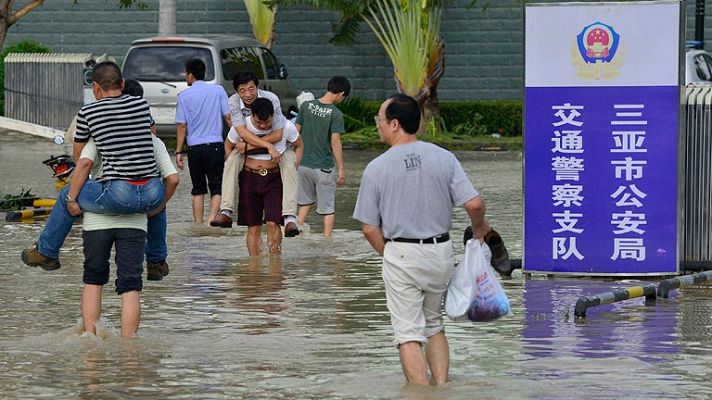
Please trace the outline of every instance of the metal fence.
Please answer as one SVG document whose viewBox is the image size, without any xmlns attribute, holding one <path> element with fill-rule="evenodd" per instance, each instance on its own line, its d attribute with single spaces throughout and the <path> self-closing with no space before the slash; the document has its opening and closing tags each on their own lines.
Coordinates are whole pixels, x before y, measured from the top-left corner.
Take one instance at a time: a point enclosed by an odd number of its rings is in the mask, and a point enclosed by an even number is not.
<svg viewBox="0 0 712 400">
<path fill-rule="evenodd" d="M 5 81 L 4 85 L 5 99 L 4 111 L 6 117 L 60 129 L 66 129 L 69 125 L 84 101 L 83 84 L 83 76 L 86 66 L 86 62 L 91 59 L 91 54 L 87 53 L 72 54 L 54 53 L 41 54 L 21 53 L 11 53 L 5 59 Z"/>
<path fill-rule="evenodd" d="M 685 182 L 685 206 L 683 238 L 683 261 L 712 261 L 712 163 L 710 162 L 712 153 L 712 87 L 687 88 L 684 96 L 686 109 L 685 132 L 686 149 Z"/>
</svg>

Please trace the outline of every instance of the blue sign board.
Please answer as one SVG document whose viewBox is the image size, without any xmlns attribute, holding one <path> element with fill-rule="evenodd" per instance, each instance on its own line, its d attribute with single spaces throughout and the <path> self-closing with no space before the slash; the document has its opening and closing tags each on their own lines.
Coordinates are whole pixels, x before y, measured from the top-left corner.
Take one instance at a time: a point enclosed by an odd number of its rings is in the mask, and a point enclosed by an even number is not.
<svg viewBox="0 0 712 400">
<path fill-rule="evenodd" d="M 642 4 L 623 4 L 618 7 L 594 5 L 564 6 L 552 5 L 527 8 L 527 73 L 525 95 L 525 142 L 524 271 L 529 272 L 596 275 L 660 275 L 676 273 L 678 269 L 678 142 L 679 108 L 678 62 L 679 54 L 679 1 Z M 628 49 L 637 47 L 654 47 L 641 25 L 649 26 L 650 21 L 639 18 L 638 12 L 657 18 L 661 24 L 675 22 L 674 37 L 661 45 L 670 53 L 675 68 L 663 67 L 656 71 L 636 73 L 636 68 L 654 61 L 661 64 L 668 62 L 659 52 L 655 57 Z M 549 59 L 553 67 L 544 66 L 546 52 L 555 52 L 557 40 L 563 47 L 568 38 L 572 43 L 566 60 Z M 548 8 L 569 24 L 543 28 L 529 28 L 538 18 L 549 19 L 553 13 L 541 12 Z M 536 37 L 530 48 L 530 35 Z M 640 57 L 630 60 L 631 52 Z"/>
</svg>

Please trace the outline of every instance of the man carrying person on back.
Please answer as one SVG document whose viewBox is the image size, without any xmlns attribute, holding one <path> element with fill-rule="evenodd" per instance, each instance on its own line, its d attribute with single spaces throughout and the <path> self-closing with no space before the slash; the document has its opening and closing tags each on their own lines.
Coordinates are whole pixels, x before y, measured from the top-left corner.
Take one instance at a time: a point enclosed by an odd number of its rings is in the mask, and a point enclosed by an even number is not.
<svg viewBox="0 0 712 400">
<path fill-rule="evenodd" d="M 94 66 L 92 73 L 92 90 L 97 101 L 83 106 L 77 116 L 77 124 L 73 147 L 74 159 L 78 159 L 86 143 L 92 138 L 102 159 L 102 175 L 95 180 L 88 180 L 90 170 L 77 168 L 74 173 L 68 190 L 62 194 L 69 214 L 76 217 L 83 210 L 121 214 L 145 213 L 157 210 L 164 199 L 165 191 L 158 174 L 154 155 L 151 128 L 152 121 L 148 104 L 143 98 L 121 93 L 124 84 L 119 67 L 114 62 L 103 62 Z M 37 246 L 23 251 L 22 258 L 25 264 L 51 270 L 59 268 L 59 249 L 66 235 L 65 231 L 61 238 L 57 236 L 48 241 L 40 241 Z M 59 246 L 48 247 L 45 243 L 59 243 Z"/>
<path fill-rule="evenodd" d="M 416 135 L 420 124 L 421 112 L 418 103 L 411 97 L 397 93 L 382 104 L 376 119 L 381 141 L 391 148 L 369 163 L 363 173 L 353 217 L 362 222 L 364 236 L 383 259 L 383 277 L 385 284 L 386 300 L 395 336 L 394 344 L 399 351 L 403 372 L 409 384 L 428 385 L 427 366 L 431 373 L 430 384 L 439 385 L 447 383 L 449 366 L 449 349 L 442 322 L 442 299 L 454 269 L 453 250 L 449 235 L 452 222 L 453 206 L 464 206 L 471 223 L 474 238 L 481 240 L 490 229 L 485 219 L 485 205 L 478 192 L 472 185 L 459 162 L 452 153 L 432 144 L 418 141 Z"/>
<path fill-rule="evenodd" d="M 53 270 L 60 267 L 59 256 L 59 251 L 71 229 L 75 218 L 68 212 L 66 195 L 71 187 L 67 186 L 60 191 L 56 202 L 35 247 L 27 249 L 22 252 L 22 259 L 28 265 L 34 267 L 39 266 L 46 270 Z M 145 249 L 147 273 L 147 280 L 160 280 L 169 273 L 169 267 L 166 261 L 168 254 L 166 242 L 166 235 L 167 223 L 165 206 L 174 194 L 179 182 L 178 173 L 172 173 L 165 165 L 157 164 L 164 179 L 165 195 L 162 203 L 159 208 L 148 213 L 147 234 Z M 143 88 L 136 80 L 126 79 L 122 93 L 132 96 L 143 97 Z M 87 160 L 80 159 L 77 164 L 79 169 L 90 169 L 87 159 L 91 159 L 93 165 L 101 165 L 100 156 L 94 157 L 85 157 Z M 157 156 L 166 151 L 164 143 L 154 135 L 153 139 L 154 155 Z M 97 149 L 91 138 L 81 153 L 95 154 Z M 42 249 L 49 254 L 55 255 L 54 258 L 43 259 L 36 249 Z M 73 140 L 75 128 L 68 131 L 68 140 Z M 90 204 L 82 207 L 89 210 L 100 211 Z M 93 176 L 101 170 L 98 166 Z"/>
<path fill-rule="evenodd" d="M 246 155 L 243 168 L 239 175 L 240 195 L 238 206 L 238 225 L 248 226 L 248 231 L 246 239 L 248 251 L 251 256 L 261 254 L 261 226 L 264 220 L 267 225 L 268 248 L 270 253 L 279 253 L 281 249 L 281 233 L 279 226 L 282 214 L 281 206 L 282 202 L 282 183 L 280 173 L 280 163 L 272 158 L 271 154 L 266 154 L 265 148 L 255 148 L 247 143 Z M 258 98 L 251 104 L 251 115 L 247 117 L 245 127 L 253 134 L 260 138 L 271 134 L 273 121 L 275 116 L 273 105 L 270 101 L 264 98 Z M 286 135 L 273 146 L 278 153 L 283 153 L 287 147 L 287 142 L 291 143 L 295 149 L 297 164 L 301 158 L 302 150 L 302 144 L 296 129 L 287 121 Z M 232 129 L 226 143 L 226 150 L 232 150 L 229 145 L 234 145 L 237 141 L 237 135 Z"/>
<path fill-rule="evenodd" d="M 155 230 L 160 219 L 153 221 L 155 232 L 151 232 L 151 221 L 147 222 L 147 214 L 138 214 L 120 215 L 95 213 L 90 210 L 85 210 L 83 224 L 83 249 L 85 257 L 83 279 L 84 284 L 81 307 L 85 333 L 96 334 L 96 323 L 99 319 L 101 311 L 102 288 L 109 280 L 111 248 L 115 247 L 115 263 L 117 267 L 116 291 L 121 297 L 121 337 L 134 337 L 138 329 L 140 318 L 140 293 L 143 287 L 142 281 L 144 248 L 149 255 L 149 249 L 146 245 L 147 234 L 161 235 Z M 165 180 L 167 194 L 162 203 L 160 213 L 153 215 L 149 214 L 150 219 L 160 218 L 161 213 L 165 223 L 165 204 L 178 186 L 178 174 L 163 143 L 154 136 L 151 141 L 158 169 Z M 95 165 L 96 174 L 101 175 L 100 166 L 103 164 L 96 161 L 100 156 L 91 142 L 83 149 L 76 169 L 88 169 Z M 149 265 L 149 279 L 152 279 L 152 272 Z M 162 274 L 162 270 L 155 270 L 154 274 Z M 165 247 L 165 236 L 163 236 L 163 244 Z"/>
<path fill-rule="evenodd" d="M 317 203 L 316 213 L 324 216 L 324 237 L 331 238 L 335 217 L 335 196 L 336 186 L 341 186 L 346 179 L 340 135 L 345 132 L 343 115 L 335 105 L 344 100 L 350 92 L 350 84 L 346 77 L 334 76 L 329 81 L 327 85 L 327 92 L 319 99 L 304 102 L 300 107 L 296 123 L 304 144 L 304 155 L 298 171 L 299 187 L 297 201 L 299 205 L 298 218 L 298 224 L 303 225 L 312 204 Z M 335 164 L 337 171 L 333 171 Z"/>
<path fill-rule="evenodd" d="M 236 93 L 229 98 L 229 106 L 234 126 L 242 142 L 261 147 L 270 151 L 270 147 L 281 141 L 286 120 L 282 113 L 279 98 L 272 92 L 258 89 L 259 79 L 251 72 L 242 72 L 235 75 L 233 83 Z M 222 183 L 223 187 L 223 195 L 221 201 L 221 211 L 217 218 L 211 222 L 211 226 L 216 226 L 228 228 L 232 226 L 232 214 L 234 210 L 234 199 L 239 196 L 239 189 L 238 176 L 245 161 L 244 151 L 240 152 L 242 145 L 232 146 L 226 141 L 226 154 L 228 154 L 225 164 Z M 299 231 L 296 224 L 297 204 L 297 185 L 296 158 L 293 147 L 289 146 L 280 156 L 280 171 L 283 188 L 282 210 L 285 228 L 285 236 L 290 237 L 298 235 Z M 246 120 L 251 114 L 250 107 L 257 98 L 266 98 L 272 103 L 274 110 L 274 119 L 272 125 L 272 133 L 263 137 L 258 137 L 246 129 Z"/>
<path fill-rule="evenodd" d="M 221 185 L 224 159 L 223 155 L 224 151 L 222 135 L 224 119 L 228 126 L 232 126 L 225 90 L 219 85 L 215 85 L 204 82 L 206 67 L 201 59 L 194 58 L 185 62 L 185 78 L 189 88 L 179 93 L 176 111 L 177 134 L 176 153 L 176 162 L 179 169 L 185 168 L 183 146 L 187 139 L 188 152 L 190 156 L 189 169 L 192 185 L 192 207 L 194 222 L 203 224 L 204 198 L 209 189 L 211 197 L 208 221 L 214 220 L 219 209 L 221 197 Z"/>
</svg>

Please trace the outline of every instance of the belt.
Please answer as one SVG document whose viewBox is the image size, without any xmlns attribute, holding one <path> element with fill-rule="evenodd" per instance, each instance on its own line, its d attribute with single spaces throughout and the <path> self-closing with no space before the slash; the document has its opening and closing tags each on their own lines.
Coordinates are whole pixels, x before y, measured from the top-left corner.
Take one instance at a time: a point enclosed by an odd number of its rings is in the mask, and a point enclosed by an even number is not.
<svg viewBox="0 0 712 400">
<path fill-rule="evenodd" d="M 205 143 L 188 146 L 188 149 L 191 150 L 199 148 L 206 147 L 221 146 L 224 144 L 221 142 L 213 142 L 209 143 Z"/>
<path fill-rule="evenodd" d="M 418 239 L 404 238 L 399 237 L 385 240 L 397 242 L 412 243 L 426 244 L 427 243 L 442 243 L 450 240 L 449 232 L 441 235 L 423 239 Z"/>
<path fill-rule="evenodd" d="M 267 174 L 276 173 L 280 171 L 280 167 L 276 167 L 271 169 L 262 168 L 258 169 L 253 169 L 246 166 L 244 166 L 243 169 L 248 172 L 262 176 L 266 176 Z"/>
</svg>

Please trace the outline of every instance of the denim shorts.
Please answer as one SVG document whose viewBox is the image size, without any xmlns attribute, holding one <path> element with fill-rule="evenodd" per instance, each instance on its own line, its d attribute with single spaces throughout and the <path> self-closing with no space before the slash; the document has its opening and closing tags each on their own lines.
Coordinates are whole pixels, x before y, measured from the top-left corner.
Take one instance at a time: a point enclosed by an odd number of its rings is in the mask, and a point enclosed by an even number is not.
<svg viewBox="0 0 712 400">
<path fill-rule="evenodd" d="M 103 181 L 87 180 L 83 186 L 77 199 L 82 210 L 87 212 L 124 214 L 145 213 L 157 209 L 162 203 L 165 192 L 165 188 L 160 178 L 155 177 L 142 184 L 136 184 L 129 181 L 116 179 Z"/>
<path fill-rule="evenodd" d="M 83 231 L 84 267 L 83 280 L 84 284 L 104 285 L 109 281 L 111 248 L 115 245 L 116 251 L 115 260 L 117 267 L 117 278 L 115 282 L 116 292 L 120 295 L 126 292 L 142 290 L 142 280 L 144 256 L 144 246 L 146 239 L 146 232 L 138 229 L 119 228 L 113 229 L 90 231 Z"/>
</svg>

